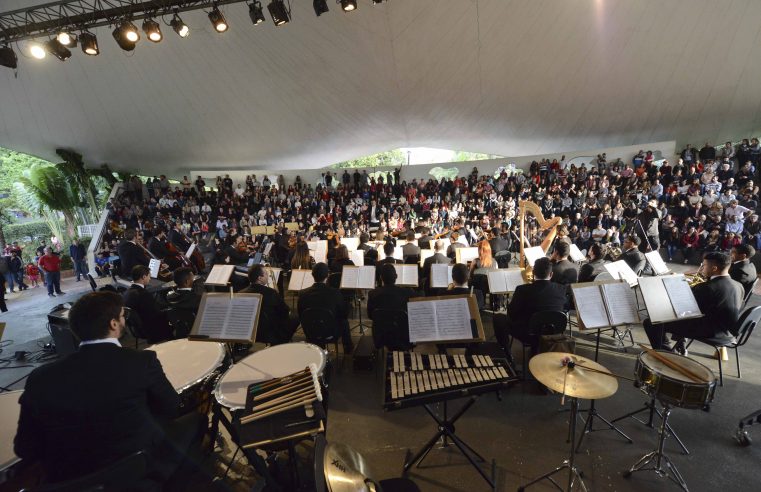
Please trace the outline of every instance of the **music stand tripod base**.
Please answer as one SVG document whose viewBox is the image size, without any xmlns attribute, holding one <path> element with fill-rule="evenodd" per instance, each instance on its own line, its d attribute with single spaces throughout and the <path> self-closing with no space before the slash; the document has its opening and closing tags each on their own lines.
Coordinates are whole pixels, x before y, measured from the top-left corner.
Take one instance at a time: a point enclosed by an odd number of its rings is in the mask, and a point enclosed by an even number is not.
<svg viewBox="0 0 761 492">
<path fill-rule="evenodd" d="M 665 404 L 663 412 L 662 420 L 659 433 L 658 447 L 653 451 L 645 455 L 639 460 L 628 470 L 624 472 L 623 477 L 628 479 L 635 472 L 652 470 L 659 476 L 668 478 L 681 488 L 685 492 L 689 492 L 686 482 L 678 470 L 676 466 L 663 451 L 665 439 L 668 432 L 668 418 L 671 412 L 671 408 Z"/>
</svg>

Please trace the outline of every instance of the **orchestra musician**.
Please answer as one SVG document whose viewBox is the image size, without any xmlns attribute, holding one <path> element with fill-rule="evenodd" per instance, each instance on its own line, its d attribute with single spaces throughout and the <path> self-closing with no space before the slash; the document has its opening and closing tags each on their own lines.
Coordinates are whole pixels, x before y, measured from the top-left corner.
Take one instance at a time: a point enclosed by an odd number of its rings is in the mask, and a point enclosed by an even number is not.
<svg viewBox="0 0 761 492">
<path fill-rule="evenodd" d="M 268 286 L 268 272 L 265 266 L 259 264 L 251 266 L 248 273 L 249 286 L 242 290 L 243 293 L 255 293 L 263 295 L 260 314 L 264 322 L 260 322 L 257 330 L 256 341 L 276 345 L 290 342 L 299 324 L 299 317 L 293 313 L 283 299 L 276 290 Z"/>
<path fill-rule="evenodd" d="M 594 243 L 590 247 L 587 253 L 588 261 L 579 268 L 578 282 L 593 282 L 596 276 L 605 271 L 604 265 L 605 263 L 603 256 L 602 246 L 598 243 Z"/>
<path fill-rule="evenodd" d="M 530 319 L 535 313 L 545 311 L 563 311 L 567 300 L 566 287 L 562 284 L 550 281 L 554 275 L 551 260 L 545 257 L 537 259 L 533 267 L 533 283 L 519 285 L 510 300 L 508 310 L 509 316 L 505 325 L 495 323 L 494 328 L 496 339 L 508 354 L 508 337 L 515 337 L 524 344 L 530 346 L 533 354 L 537 352 L 539 341 L 539 336 L 530 332 Z"/>
<path fill-rule="evenodd" d="M 755 254 L 755 250 L 752 246 L 745 244 L 741 244 L 732 248 L 730 253 L 732 262 L 729 270 L 729 274 L 732 279 L 740 283 L 743 287 L 745 296 L 747 296 L 754 283 L 757 278 L 757 272 L 755 266 L 750 260 Z"/>
<path fill-rule="evenodd" d="M 190 412 L 179 418 L 180 398 L 163 371 L 154 351 L 138 351 L 121 347 L 119 341 L 125 329 L 125 314 L 121 296 L 111 292 L 94 292 L 86 294 L 76 302 L 69 312 L 69 325 L 81 341 L 78 351 L 35 369 L 29 376 L 20 401 L 20 414 L 14 445 L 16 455 L 28 462 L 41 462 L 46 482 L 53 483 L 73 479 L 91 473 L 140 450 L 148 452 L 146 478 L 135 484 L 124 484 L 131 490 L 159 490 L 170 490 L 167 484 L 174 484 L 173 490 L 187 490 L 188 483 L 179 484 L 176 479 L 190 479 L 187 467 L 182 465 L 189 455 L 197 455 L 208 423 L 206 416 L 196 412 Z M 192 479 L 199 480 L 196 472 Z"/>
<path fill-rule="evenodd" d="M 304 311 L 309 308 L 320 308 L 329 310 L 334 314 L 338 325 L 337 328 L 341 336 L 345 355 L 353 352 L 353 343 L 351 339 L 350 330 L 348 320 L 348 308 L 339 290 L 331 287 L 326 284 L 327 279 L 329 275 L 329 270 L 327 265 L 321 262 L 316 264 L 312 269 L 312 274 L 314 281 L 314 285 L 300 292 L 297 306 L 299 317 L 303 319 Z"/>
<path fill-rule="evenodd" d="M 363 251 L 366 256 L 367 252 L 373 249 L 372 245 L 368 244 L 369 240 L 369 235 L 364 232 L 359 235 L 359 238 L 360 242 L 357 249 Z"/>
<path fill-rule="evenodd" d="M 140 265 L 148 267 L 150 258 L 144 249 L 136 243 L 136 232 L 134 228 L 129 228 L 124 231 L 124 238 L 118 247 L 118 253 L 120 261 L 120 275 L 126 278 L 129 278 L 135 266 Z"/>
<path fill-rule="evenodd" d="M 458 231 L 453 231 L 450 236 L 451 243 L 447 249 L 446 255 L 451 259 L 456 259 L 456 254 L 455 250 L 464 246 L 459 240 L 460 235 Z"/>
<path fill-rule="evenodd" d="M 201 301 L 202 295 L 193 289 L 195 276 L 191 268 L 185 267 L 181 267 L 173 272 L 173 279 L 176 286 L 174 290 L 167 294 L 166 301 L 170 308 L 185 311 L 196 316 Z"/>
<path fill-rule="evenodd" d="M 308 246 L 305 241 L 299 241 L 296 245 L 290 263 L 291 269 L 307 269 L 311 270 L 315 264 L 314 258 L 310 254 Z"/>
<path fill-rule="evenodd" d="M 376 263 L 376 284 L 380 283 L 380 275 L 381 269 L 384 264 L 399 264 L 403 261 L 398 260 L 393 257 L 395 249 L 394 245 L 391 241 L 387 241 L 383 246 L 383 250 L 385 257 L 381 260 Z"/>
<path fill-rule="evenodd" d="M 181 228 L 181 224 L 178 220 L 177 222 L 172 223 L 170 231 L 168 235 L 168 241 L 174 245 L 178 249 L 180 253 L 185 253 L 189 249 L 191 245 Z"/>
<path fill-rule="evenodd" d="M 396 269 L 390 264 L 386 264 L 381 267 L 380 277 L 383 285 L 370 291 L 368 295 L 367 308 L 368 317 L 372 319 L 373 313 L 377 309 L 381 309 L 396 310 L 405 309 L 409 298 L 422 295 L 411 288 L 396 286 L 397 274 Z"/>
<path fill-rule="evenodd" d="M 618 260 L 624 260 L 633 271 L 638 274 L 643 270 L 646 264 L 646 258 L 642 252 L 638 248 L 641 241 L 639 237 L 635 235 L 628 235 L 624 240 L 622 246 L 623 251 Z"/>
<path fill-rule="evenodd" d="M 137 315 L 140 321 L 141 330 L 146 336 L 148 343 L 153 344 L 173 339 L 172 331 L 165 314 L 160 309 L 153 295 L 145 290 L 151 279 L 149 267 L 141 265 L 135 265 L 131 271 L 132 283 L 129 289 L 124 292 L 124 305 L 132 310 L 131 316 Z"/>
<path fill-rule="evenodd" d="M 181 260 L 175 255 L 170 252 L 167 243 L 166 229 L 160 226 L 156 228 L 155 233 L 150 239 L 147 244 L 147 248 L 149 252 L 163 263 L 167 265 L 170 270 L 174 270 L 183 264 Z"/>
<path fill-rule="evenodd" d="M 567 259 L 570 252 L 570 245 L 567 241 L 557 240 L 553 252 L 550 258 L 552 263 L 552 271 L 553 269 L 552 281 L 567 286 L 577 282 L 578 278 L 578 268 L 576 264 Z"/>
<path fill-rule="evenodd" d="M 406 243 L 402 247 L 403 258 L 415 256 L 420 257 L 420 247 L 415 244 L 415 233 L 411 230 L 406 233 Z"/>
<path fill-rule="evenodd" d="M 424 249 L 431 249 L 431 242 L 433 238 L 428 227 L 423 227 L 420 232 L 422 236 L 418 240 L 418 244 L 419 248 Z"/>
<path fill-rule="evenodd" d="M 439 294 L 446 296 L 452 295 L 473 294 L 475 298 L 479 310 L 483 309 L 484 305 L 484 293 L 479 289 L 473 288 L 471 293 L 471 287 L 468 286 L 469 272 L 467 265 L 463 264 L 457 264 L 453 266 L 452 273 L 452 278 L 453 282 L 449 289 L 443 291 Z"/>
<path fill-rule="evenodd" d="M 730 277 L 729 272 L 731 261 L 728 255 L 718 252 L 709 252 L 704 255 L 701 267 L 702 274 L 709 280 L 693 286 L 692 290 L 697 304 L 704 316 L 687 320 L 682 320 L 653 325 L 648 317 L 642 322 L 651 345 L 655 349 L 670 349 L 682 354 L 686 352 L 684 338 L 725 338 L 729 340 L 737 333 L 732 333 L 739 317 L 742 306 L 744 290 L 741 284 Z M 666 337 L 668 332 L 677 343 L 671 348 Z"/>
<path fill-rule="evenodd" d="M 637 217 L 641 226 L 642 230 L 638 231 L 643 237 L 646 243 L 639 248 L 642 252 L 652 251 L 658 251 L 660 247 L 659 228 L 660 213 L 657 208 L 657 200 L 651 199 L 645 208 Z"/>
</svg>

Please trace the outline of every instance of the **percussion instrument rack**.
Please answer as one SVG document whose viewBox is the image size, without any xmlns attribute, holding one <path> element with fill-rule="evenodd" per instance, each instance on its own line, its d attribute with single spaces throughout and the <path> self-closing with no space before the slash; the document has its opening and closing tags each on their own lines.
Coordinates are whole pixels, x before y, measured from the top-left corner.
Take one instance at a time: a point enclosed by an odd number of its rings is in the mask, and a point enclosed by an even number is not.
<svg viewBox="0 0 761 492">
<path fill-rule="evenodd" d="M 455 424 L 476 401 L 479 395 L 504 389 L 519 378 L 506 359 L 498 359 L 485 355 L 462 355 L 424 354 L 412 352 L 393 351 L 386 353 L 384 371 L 386 375 L 383 398 L 383 408 L 388 411 L 418 406 L 422 406 L 436 423 L 438 430 L 416 454 L 404 463 L 404 473 L 415 465 L 419 466 L 440 439 L 446 447 L 450 439 L 494 491 L 496 486 L 495 476 L 496 464 L 492 459 L 491 474 L 487 474 L 479 464 L 487 461 L 456 434 Z M 454 414 L 448 416 L 448 400 L 470 397 Z M 435 403 L 443 403 L 443 415 L 439 416 L 431 406 Z"/>
</svg>

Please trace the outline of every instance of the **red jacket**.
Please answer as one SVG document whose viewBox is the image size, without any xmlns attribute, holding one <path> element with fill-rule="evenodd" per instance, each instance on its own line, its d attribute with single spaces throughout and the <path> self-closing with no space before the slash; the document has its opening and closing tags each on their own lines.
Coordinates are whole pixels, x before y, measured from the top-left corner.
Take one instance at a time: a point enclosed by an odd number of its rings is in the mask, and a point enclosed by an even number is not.
<svg viewBox="0 0 761 492">
<path fill-rule="evenodd" d="M 60 266 L 61 260 L 59 256 L 55 255 L 44 255 L 39 258 L 38 264 L 44 271 L 49 272 L 56 272 L 60 271 Z"/>
</svg>

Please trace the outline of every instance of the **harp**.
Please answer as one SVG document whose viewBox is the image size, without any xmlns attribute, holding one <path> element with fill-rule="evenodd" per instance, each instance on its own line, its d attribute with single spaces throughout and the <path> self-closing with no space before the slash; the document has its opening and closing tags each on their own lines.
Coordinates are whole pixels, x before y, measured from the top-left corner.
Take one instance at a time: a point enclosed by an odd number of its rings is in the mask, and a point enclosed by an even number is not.
<svg viewBox="0 0 761 492">
<path fill-rule="evenodd" d="M 555 217 L 551 219 L 544 219 L 540 206 L 533 202 L 520 200 L 519 202 L 520 228 L 520 267 L 526 271 L 526 262 L 524 250 L 524 244 L 528 242 L 525 235 L 525 226 L 526 214 L 529 213 L 536 219 L 540 231 L 544 231 L 549 230 L 541 244 L 542 249 L 546 254 L 555 237 L 557 232 L 557 227 L 562 221 L 562 217 Z"/>
</svg>

